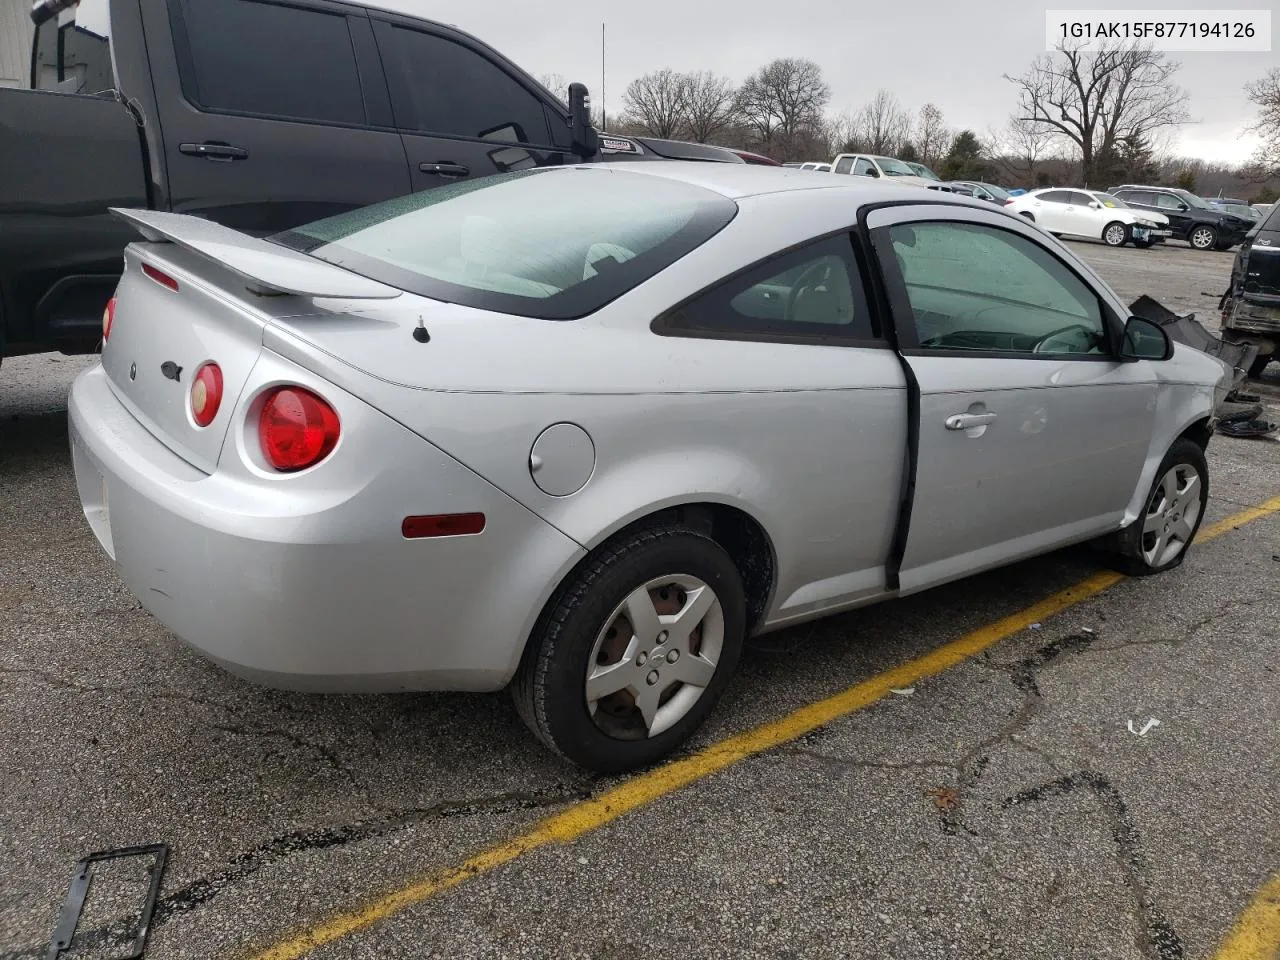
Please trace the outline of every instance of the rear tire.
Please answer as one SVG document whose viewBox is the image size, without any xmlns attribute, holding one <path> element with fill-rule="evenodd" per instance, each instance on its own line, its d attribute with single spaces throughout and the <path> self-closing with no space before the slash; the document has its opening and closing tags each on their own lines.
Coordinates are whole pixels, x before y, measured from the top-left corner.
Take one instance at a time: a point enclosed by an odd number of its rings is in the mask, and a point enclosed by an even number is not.
<svg viewBox="0 0 1280 960">
<path fill-rule="evenodd" d="M 1209 476 L 1204 452 L 1199 445 L 1186 438 L 1179 438 L 1172 446 L 1158 468 L 1142 512 L 1134 522 L 1111 537 L 1105 545 L 1116 568 L 1131 576 L 1147 576 L 1173 569 L 1184 561 L 1203 519 L 1209 491 Z"/>
<path fill-rule="evenodd" d="M 656 762 L 680 746 L 707 718 L 736 668 L 745 635 L 746 603 L 740 574 L 726 551 L 707 535 L 674 523 L 638 531 L 603 546 L 575 570 L 549 603 L 533 633 L 511 688 L 518 713 L 540 740 L 568 760 L 599 773 L 617 773 Z"/>
<path fill-rule="evenodd" d="M 1215 247 L 1218 242 L 1217 232 L 1213 228 L 1206 225 L 1200 225 L 1193 227 L 1188 236 L 1188 244 L 1196 250 L 1209 250 Z"/>
<path fill-rule="evenodd" d="M 1033 222 L 1035 222 L 1035 218 L 1033 214 L 1029 212 L 1025 211 L 1020 211 L 1020 215 Z"/>
<path fill-rule="evenodd" d="M 1130 238 L 1129 228 L 1123 223 L 1116 221 L 1107 224 L 1102 231 L 1101 238 L 1106 245 L 1113 247 L 1122 247 Z"/>
</svg>

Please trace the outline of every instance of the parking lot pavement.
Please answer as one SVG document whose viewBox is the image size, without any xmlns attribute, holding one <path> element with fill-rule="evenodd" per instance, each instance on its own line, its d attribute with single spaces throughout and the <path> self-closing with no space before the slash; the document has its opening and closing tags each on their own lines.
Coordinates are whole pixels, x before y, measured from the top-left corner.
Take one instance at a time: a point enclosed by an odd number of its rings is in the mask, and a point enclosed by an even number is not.
<svg viewBox="0 0 1280 960">
<path fill-rule="evenodd" d="M 0 372 L 0 898 L 0 960 L 43 957 L 76 860 L 90 851 L 161 841 L 173 847 L 147 956 L 156 958 L 689 957 L 967 957 L 1207 958 L 1280 860 L 1280 657 L 1280 511 L 1198 544 L 1182 568 L 1161 577 L 1126 581 L 1017 632 L 963 663 L 788 742 L 781 742 L 564 844 L 546 844 L 435 895 L 412 884 L 523 834 L 544 818 L 617 785 L 552 760 L 523 729 L 505 696 L 314 697 L 262 690 L 228 676 L 179 646 L 124 590 L 80 516 L 66 451 L 64 388 L 84 360 L 8 360 Z M 1097 569 L 1088 550 L 1072 550 L 754 641 L 722 705 L 691 749 L 699 750 L 913 660 L 1078 582 Z M 1177 310 L 1224 286 L 1231 258 L 1179 246 L 1143 251 L 1076 245 L 1127 298 L 1147 291 Z M 1211 523 L 1280 494 L 1280 445 L 1219 437 L 1210 445 Z M 381 901 L 378 924 L 329 919 L 406 887 L 400 901 Z M 80 937 L 91 939 L 113 918 L 100 911 L 83 922 Z"/>
</svg>

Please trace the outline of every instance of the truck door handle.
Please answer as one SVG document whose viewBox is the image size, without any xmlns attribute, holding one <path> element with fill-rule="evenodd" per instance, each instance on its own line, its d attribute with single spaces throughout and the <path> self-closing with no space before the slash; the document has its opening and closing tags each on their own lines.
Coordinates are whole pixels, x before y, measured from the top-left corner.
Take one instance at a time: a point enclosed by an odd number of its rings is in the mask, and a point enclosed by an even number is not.
<svg viewBox="0 0 1280 960">
<path fill-rule="evenodd" d="M 446 177 L 467 177 L 470 172 L 468 167 L 460 164 L 449 162 L 428 163 L 424 162 L 419 164 L 419 170 L 424 173 L 435 174 Z"/>
<path fill-rule="evenodd" d="M 249 155 L 247 149 L 229 144 L 214 142 L 204 142 L 202 143 L 179 143 L 179 151 L 185 155 L 202 156 L 208 159 L 221 162 L 228 162 L 241 159 L 247 159 Z"/>
<path fill-rule="evenodd" d="M 951 415 L 944 421 L 946 429 L 956 431 L 988 425 L 994 422 L 997 418 L 995 412 L 989 412 L 980 414 L 968 413 Z"/>
</svg>

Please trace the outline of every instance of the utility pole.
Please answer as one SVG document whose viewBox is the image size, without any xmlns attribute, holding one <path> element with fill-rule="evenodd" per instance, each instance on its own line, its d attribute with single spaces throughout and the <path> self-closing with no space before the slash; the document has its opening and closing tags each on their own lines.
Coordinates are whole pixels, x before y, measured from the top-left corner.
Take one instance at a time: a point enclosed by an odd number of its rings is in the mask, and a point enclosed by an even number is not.
<svg viewBox="0 0 1280 960">
<path fill-rule="evenodd" d="M 601 129 L 604 133 L 607 129 L 605 106 L 605 22 L 602 20 L 601 31 Z"/>
</svg>

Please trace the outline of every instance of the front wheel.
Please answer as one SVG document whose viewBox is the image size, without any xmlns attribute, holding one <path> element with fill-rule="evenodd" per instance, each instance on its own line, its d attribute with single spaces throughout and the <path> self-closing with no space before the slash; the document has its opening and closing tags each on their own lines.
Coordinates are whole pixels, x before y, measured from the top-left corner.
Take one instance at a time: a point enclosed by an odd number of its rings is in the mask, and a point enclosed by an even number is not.
<svg viewBox="0 0 1280 960">
<path fill-rule="evenodd" d="M 1105 227 L 1102 233 L 1102 239 L 1108 246 L 1117 247 L 1123 246 L 1129 240 L 1129 231 L 1127 226 L 1119 222 L 1111 222 Z"/>
<path fill-rule="evenodd" d="M 1189 245 L 1198 250 L 1210 250 L 1218 243 L 1217 233 L 1212 227 L 1201 225 L 1192 229 L 1188 239 Z"/>
<path fill-rule="evenodd" d="M 643 529 L 603 548 L 575 571 L 541 617 L 511 688 L 521 718 L 545 744 L 574 763 L 600 773 L 615 773 L 654 763 L 678 747 L 703 723 L 722 693 L 737 664 L 745 635 L 746 607 L 742 582 L 735 564 L 722 547 L 710 537 L 681 525 Z"/>
<path fill-rule="evenodd" d="M 1203 450 L 1192 441 L 1181 437 L 1173 445 L 1159 467 L 1143 511 L 1136 521 L 1115 535 L 1110 546 L 1117 567 L 1132 576 L 1146 576 L 1172 569 L 1184 560 L 1203 518 L 1208 497 L 1209 482 L 1207 464 Z"/>
</svg>

